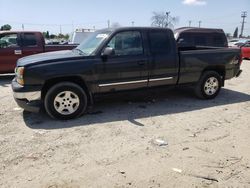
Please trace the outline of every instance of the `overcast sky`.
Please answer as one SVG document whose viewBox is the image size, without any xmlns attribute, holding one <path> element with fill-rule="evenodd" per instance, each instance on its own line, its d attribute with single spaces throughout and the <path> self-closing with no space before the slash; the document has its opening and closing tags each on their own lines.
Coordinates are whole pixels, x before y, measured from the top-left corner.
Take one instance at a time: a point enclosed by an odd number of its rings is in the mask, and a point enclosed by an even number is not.
<svg viewBox="0 0 250 188">
<path fill-rule="evenodd" d="M 244 35 L 250 35 L 250 0 L 92 0 L 90 1 L 80 0 L 0 0 L 0 25 L 8 23 L 13 26 L 13 30 L 21 30 L 23 23 L 25 30 L 35 30 L 44 31 L 48 30 L 53 33 L 60 33 L 60 25 L 63 33 L 68 33 L 77 28 L 91 28 L 95 27 L 97 29 L 107 27 L 107 19 L 112 23 L 117 22 L 123 26 L 131 26 L 133 21 L 136 26 L 150 26 L 152 13 L 154 11 L 159 11 L 170 12 L 171 16 L 179 16 L 179 22 L 176 27 L 188 26 L 190 19 L 192 26 L 198 26 L 198 22 L 202 21 L 201 26 L 204 27 L 223 28 L 226 32 L 233 33 L 237 25 L 240 29 L 242 19 L 241 18 L 241 12 L 246 11 L 249 13 L 246 22 Z"/>
</svg>

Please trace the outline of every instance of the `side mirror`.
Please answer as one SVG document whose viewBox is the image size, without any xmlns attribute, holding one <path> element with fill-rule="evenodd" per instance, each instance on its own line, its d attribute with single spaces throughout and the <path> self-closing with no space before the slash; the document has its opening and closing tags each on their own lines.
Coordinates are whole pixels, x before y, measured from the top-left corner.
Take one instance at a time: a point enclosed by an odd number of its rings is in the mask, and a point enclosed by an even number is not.
<svg viewBox="0 0 250 188">
<path fill-rule="evenodd" d="M 101 55 L 103 57 L 107 58 L 108 56 L 115 55 L 115 53 L 114 49 L 110 47 L 106 47 L 103 51 Z"/>
<path fill-rule="evenodd" d="M 184 39 L 182 38 L 178 39 L 178 43 L 177 41 L 178 44 L 183 44 L 184 43 Z"/>
</svg>

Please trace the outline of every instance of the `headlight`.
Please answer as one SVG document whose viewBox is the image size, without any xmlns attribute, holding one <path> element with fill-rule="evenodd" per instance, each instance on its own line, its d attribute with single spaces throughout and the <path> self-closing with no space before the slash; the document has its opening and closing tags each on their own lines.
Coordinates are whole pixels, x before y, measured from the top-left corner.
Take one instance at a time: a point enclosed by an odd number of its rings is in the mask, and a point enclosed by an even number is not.
<svg viewBox="0 0 250 188">
<path fill-rule="evenodd" d="M 16 67 L 15 71 L 16 77 L 17 82 L 21 85 L 24 85 L 24 77 L 23 79 L 24 73 L 24 67 Z"/>
</svg>

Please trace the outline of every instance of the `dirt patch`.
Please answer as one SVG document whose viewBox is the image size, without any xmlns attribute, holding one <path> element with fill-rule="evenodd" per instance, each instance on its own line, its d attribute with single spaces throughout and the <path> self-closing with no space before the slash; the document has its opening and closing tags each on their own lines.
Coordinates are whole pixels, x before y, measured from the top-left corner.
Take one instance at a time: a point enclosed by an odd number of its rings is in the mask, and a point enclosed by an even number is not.
<svg viewBox="0 0 250 188">
<path fill-rule="evenodd" d="M 118 96 L 99 100 L 92 111 L 81 118 L 70 121 L 58 121 L 52 120 L 45 114 L 36 114 L 24 112 L 16 104 L 13 99 L 10 86 L 11 76 L 0 76 L 0 187 L 39 187 L 43 188 L 66 187 L 180 187 L 250 187 L 250 136 L 250 89 L 249 85 L 250 77 L 250 61 L 243 61 L 243 74 L 238 78 L 227 81 L 218 98 L 209 101 L 196 99 L 190 90 L 186 89 L 170 91 L 157 91 L 142 95 Z"/>
</svg>

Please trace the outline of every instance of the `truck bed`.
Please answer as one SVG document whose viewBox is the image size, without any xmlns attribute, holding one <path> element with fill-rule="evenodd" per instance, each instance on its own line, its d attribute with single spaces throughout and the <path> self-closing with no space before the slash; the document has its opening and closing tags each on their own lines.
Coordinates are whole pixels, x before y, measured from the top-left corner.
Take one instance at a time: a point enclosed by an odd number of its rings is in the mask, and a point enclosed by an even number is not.
<svg viewBox="0 0 250 188">
<path fill-rule="evenodd" d="M 186 83 L 192 83 L 198 81 L 202 73 L 206 69 L 213 68 L 217 68 L 221 69 L 221 71 L 225 72 L 225 79 L 230 79 L 236 76 L 238 72 L 240 66 L 241 58 L 239 55 L 240 53 L 240 49 L 225 48 L 205 47 L 194 47 L 196 48 L 183 49 L 179 49 L 179 54 L 180 68 L 179 73 L 180 77 L 179 80 L 179 84 Z"/>
</svg>

